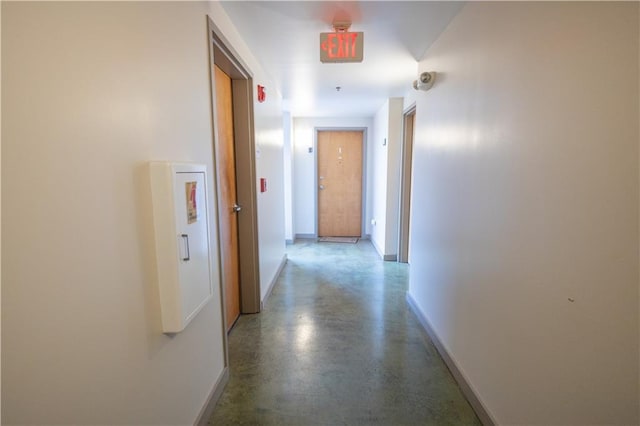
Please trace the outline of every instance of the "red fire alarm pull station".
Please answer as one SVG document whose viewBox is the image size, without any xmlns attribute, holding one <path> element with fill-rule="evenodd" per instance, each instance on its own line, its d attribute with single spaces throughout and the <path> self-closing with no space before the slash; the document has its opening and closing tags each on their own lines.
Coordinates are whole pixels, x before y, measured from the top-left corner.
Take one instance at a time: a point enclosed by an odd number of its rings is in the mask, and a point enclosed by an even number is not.
<svg viewBox="0 0 640 426">
<path fill-rule="evenodd" d="M 260 178 L 260 192 L 263 193 L 267 191 L 267 182 L 266 178 Z"/>
<path fill-rule="evenodd" d="M 262 103 L 263 102 L 266 100 L 266 96 L 265 87 L 261 85 L 257 85 L 257 98 L 258 102 Z"/>
</svg>

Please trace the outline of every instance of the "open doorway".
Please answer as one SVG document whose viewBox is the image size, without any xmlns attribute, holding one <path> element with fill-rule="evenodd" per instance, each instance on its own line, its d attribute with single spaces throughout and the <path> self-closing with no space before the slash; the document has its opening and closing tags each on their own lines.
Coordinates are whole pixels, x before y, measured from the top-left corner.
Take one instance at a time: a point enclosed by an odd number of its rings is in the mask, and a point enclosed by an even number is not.
<svg viewBox="0 0 640 426">
<path fill-rule="evenodd" d="M 415 131 L 415 115 L 416 113 L 415 104 L 403 114 L 403 137 L 401 159 L 400 205 L 399 224 L 399 235 L 398 262 L 404 263 L 408 263 L 409 259 L 410 221 L 411 198 L 412 156 Z"/>
<path fill-rule="evenodd" d="M 257 196 L 255 164 L 255 148 L 253 120 L 253 82 L 251 73 L 230 46 L 226 45 L 213 21 L 209 17 L 208 24 L 210 59 L 210 73 L 212 94 L 214 173 L 217 192 L 217 208 L 223 306 L 225 333 L 230 329 L 240 313 L 256 313 L 260 311 L 260 291 L 257 226 Z"/>
</svg>

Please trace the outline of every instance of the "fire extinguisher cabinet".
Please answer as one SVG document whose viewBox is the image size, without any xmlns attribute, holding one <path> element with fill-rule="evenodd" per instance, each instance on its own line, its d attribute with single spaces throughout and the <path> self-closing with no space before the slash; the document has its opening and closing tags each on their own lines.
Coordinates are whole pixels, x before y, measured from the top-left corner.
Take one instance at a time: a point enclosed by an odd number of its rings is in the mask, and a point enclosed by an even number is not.
<svg viewBox="0 0 640 426">
<path fill-rule="evenodd" d="M 213 292 L 209 218 L 207 194 L 208 179 L 205 165 L 167 162 L 149 162 L 149 168 L 155 239 L 155 250 L 163 332 L 168 333 L 177 333 L 183 330 L 212 297 Z"/>
</svg>

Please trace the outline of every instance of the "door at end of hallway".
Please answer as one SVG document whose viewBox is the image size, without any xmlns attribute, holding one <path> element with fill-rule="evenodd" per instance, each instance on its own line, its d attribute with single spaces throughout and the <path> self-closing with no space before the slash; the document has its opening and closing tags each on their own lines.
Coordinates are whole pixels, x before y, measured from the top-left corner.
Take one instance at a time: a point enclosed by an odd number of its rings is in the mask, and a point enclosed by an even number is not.
<svg viewBox="0 0 640 426">
<path fill-rule="evenodd" d="M 345 130 L 333 131 L 317 131 L 317 171 L 318 193 L 318 237 L 361 237 L 362 227 L 362 181 L 363 159 L 363 130 Z"/>
</svg>

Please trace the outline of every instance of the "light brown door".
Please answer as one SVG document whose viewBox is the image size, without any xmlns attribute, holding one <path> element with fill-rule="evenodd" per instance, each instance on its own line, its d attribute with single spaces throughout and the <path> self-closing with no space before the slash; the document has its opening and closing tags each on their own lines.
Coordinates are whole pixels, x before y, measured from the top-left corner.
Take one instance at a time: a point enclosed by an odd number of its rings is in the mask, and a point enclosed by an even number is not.
<svg viewBox="0 0 640 426">
<path fill-rule="evenodd" d="M 238 258 L 238 213 L 235 208 L 237 199 L 233 119 L 232 88 L 231 78 L 215 65 L 216 106 L 218 143 L 216 145 L 216 156 L 217 176 L 219 183 L 219 220 L 223 277 L 223 283 L 225 291 L 225 303 L 227 331 L 231 329 L 240 313 L 239 263 Z"/>
<path fill-rule="evenodd" d="M 338 236 L 361 237 L 362 192 L 362 155 L 363 131 L 318 131 L 317 143 L 318 165 L 318 236 Z"/>
</svg>

